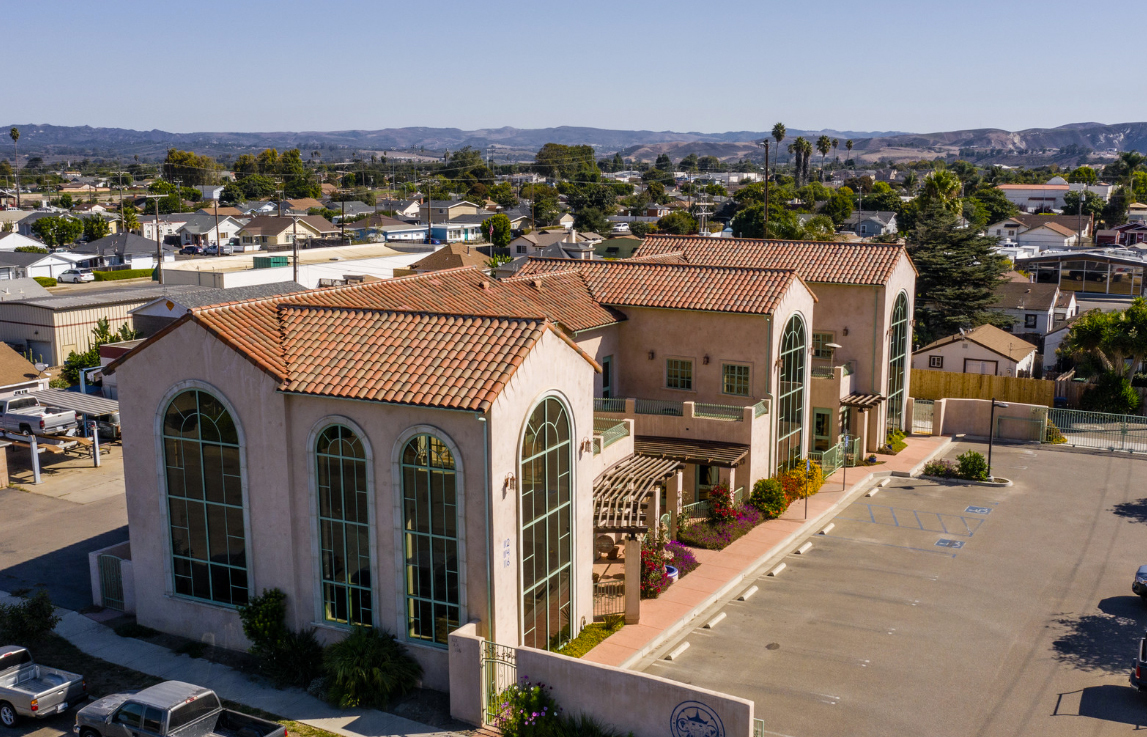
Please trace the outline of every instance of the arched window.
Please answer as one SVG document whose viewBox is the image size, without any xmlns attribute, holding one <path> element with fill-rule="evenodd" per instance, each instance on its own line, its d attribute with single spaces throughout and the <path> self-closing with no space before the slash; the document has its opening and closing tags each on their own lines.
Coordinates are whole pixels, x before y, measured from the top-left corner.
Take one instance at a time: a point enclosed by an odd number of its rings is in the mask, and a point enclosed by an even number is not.
<svg viewBox="0 0 1147 737">
<path fill-rule="evenodd" d="M 890 356 L 887 394 L 888 398 L 886 426 L 887 430 L 903 429 L 904 389 L 907 353 L 908 319 L 908 303 L 906 294 L 901 292 L 897 299 L 892 313 L 890 347 Z"/>
<path fill-rule="evenodd" d="M 193 389 L 178 394 L 167 406 L 163 423 L 163 437 L 175 594 L 230 605 L 242 605 L 248 601 L 248 584 L 243 497 L 238 434 L 234 421 L 220 401 L 207 392 Z"/>
<path fill-rule="evenodd" d="M 446 646 L 448 633 L 460 625 L 456 479 L 455 461 L 449 448 L 439 438 L 424 434 L 413 437 L 404 448 L 401 461 L 402 473 L 407 633 L 409 639 Z"/>
<path fill-rule="evenodd" d="M 778 393 L 777 462 L 780 472 L 789 469 L 803 457 L 803 418 L 807 347 L 805 326 L 802 318 L 795 314 L 787 324 L 782 336 L 780 360 L 781 360 Z"/>
<path fill-rule="evenodd" d="M 371 626 L 373 622 L 373 602 L 370 557 L 370 525 L 368 499 L 366 454 L 362 442 L 353 430 L 341 425 L 333 425 L 320 432 L 315 448 L 319 534 L 321 562 L 320 575 L 323 603 L 323 616 L 326 621 L 344 624 Z"/>
<path fill-rule="evenodd" d="M 535 408 L 527 424 L 520 455 L 521 494 L 522 620 L 523 645 L 543 649 L 557 648 L 568 642 L 571 636 L 572 514 L 571 494 L 572 474 L 572 454 L 570 420 L 564 405 L 556 398 L 548 397 Z"/>
</svg>

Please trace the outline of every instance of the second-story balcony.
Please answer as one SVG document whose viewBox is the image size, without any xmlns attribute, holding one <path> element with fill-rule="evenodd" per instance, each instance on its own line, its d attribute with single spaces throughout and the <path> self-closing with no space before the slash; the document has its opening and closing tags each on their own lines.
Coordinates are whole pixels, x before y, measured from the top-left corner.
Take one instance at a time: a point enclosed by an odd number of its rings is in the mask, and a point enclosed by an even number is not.
<svg viewBox="0 0 1147 737">
<path fill-rule="evenodd" d="M 812 382 L 811 390 L 815 404 L 819 394 L 834 394 L 838 400 L 846 397 L 854 392 L 855 369 L 852 361 L 836 364 L 824 362 L 815 362 L 810 371 Z M 828 381 L 835 382 L 835 391 L 825 386 Z"/>
<path fill-rule="evenodd" d="M 595 418 L 632 419 L 635 435 L 644 436 L 685 438 L 750 444 L 755 423 L 767 422 L 770 405 L 768 398 L 751 405 L 732 405 L 640 398 L 594 398 Z"/>
</svg>

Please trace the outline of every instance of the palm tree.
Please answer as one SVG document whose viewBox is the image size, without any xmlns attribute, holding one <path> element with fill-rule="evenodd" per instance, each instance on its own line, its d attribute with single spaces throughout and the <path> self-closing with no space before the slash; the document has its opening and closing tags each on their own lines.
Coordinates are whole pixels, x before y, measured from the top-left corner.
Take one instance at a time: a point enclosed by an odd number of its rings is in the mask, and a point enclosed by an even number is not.
<svg viewBox="0 0 1147 737">
<path fill-rule="evenodd" d="M 20 133 L 17 127 L 13 126 L 10 130 L 9 135 L 13 142 L 15 154 L 15 176 L 17 200 L 17 208 L 19 209 L 21 205 L 19 171 L 19 163 L 17 142 L 20 136 Z"/>
<path fill-rule="evenodd" d="M 778 156 L 781 149 L 781 144 L 786 136 L 786 128 L 784 124 L 778 121 L 772 128 L 772 136 L 775 140 L 777 144 L 777 148 Z"/>
<path fill-rule="evenodd" d="M 959 179 L 952 171 L 945 169 L 938 169 L 924 179 L 923 195 L 926 204 L 932 202 L 938 202 L 954 214 L 959 214 L 960 210 L 958 195 L 961 188 L 961 183 Z"/>
<path fill-rule="evenodd" d="M 807 183 L 809 176 L 809 165 L 813 148 L 813 144 L 802 137 L 798 138 L 800 142 L 802 151 L 802 177 Z"/>
<path fill-rule="evenodd" d="M 823 181 L 823 176 L 824 162 L 828 152 L 831 150 L 831 139 L 826 135 L 821 135 L 817 140 L 816 147 L 817 151 L 822 155 L 821 174 L 821 178 Z"/>
<path fill-rule="evenodd" d="M 845 141 L 845 145 L 847 152 L 847 157 L 851 160 L 851 152 L 854 146 L 853 141 L 849 139 Z M 853 166 L 855 170 L 855 163 L 854 161 Z"/>
<path fill-rule="evenodd" d="M 839 143 L 838 138 L 832 138 L 832 147 L 834 155 L 834 163 L 838 162 L 838 156 L 837 151 Z"/>
</svg>

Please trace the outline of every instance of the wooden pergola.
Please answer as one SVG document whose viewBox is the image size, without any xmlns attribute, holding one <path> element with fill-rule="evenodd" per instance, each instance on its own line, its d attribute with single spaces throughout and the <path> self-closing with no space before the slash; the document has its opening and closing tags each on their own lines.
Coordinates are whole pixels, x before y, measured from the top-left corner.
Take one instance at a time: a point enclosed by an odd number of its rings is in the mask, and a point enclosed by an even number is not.
<svg viewBox="0 0 1147 737">
<path fill-rule="evenodd" d="M 644 508 L 650 495 L 683 467 L 682 462 L 672 459 L 633 455 L 619 462 L 602 473 L 594 482 L 594 532 L 615 533 L 643 532 L 649 528 Z"/>
</svg>

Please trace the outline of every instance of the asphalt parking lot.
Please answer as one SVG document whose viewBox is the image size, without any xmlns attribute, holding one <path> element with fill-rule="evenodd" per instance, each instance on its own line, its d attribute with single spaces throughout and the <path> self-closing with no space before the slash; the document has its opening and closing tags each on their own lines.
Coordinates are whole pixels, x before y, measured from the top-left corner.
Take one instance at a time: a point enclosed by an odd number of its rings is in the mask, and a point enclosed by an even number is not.
<svg viewBox="0 0 1147 737">
<path fill-rule="evenodd" d="M 1130 590 L 1134 572 L 1147 558 L 1147 458 L 1072 452 L 1040 446 L 996 446 L 994 473 L 1016 481 L 1008 488 L 939 484 L 917 479 L 897 479 L 871 499 L 862 497 L 840 512 L 828 534 L 811 536 L 813 547 L 804 555 L 788 555 L 781 575 L 744 583 L 760 590 L 745 602 L 728 601 L 697 621 L 704 622 L 721 610 L 728 616 L 712 630 L 695 628 L 664 648 L 662 654 L 687 640 L 691 647 L 675 661 L 647 660 L 645 672 L 752 699 L 767 734 L 803 737 L 882 735 L 1116 735 L 1147 724 L 1147 697 L 1128 687 L 1128 667 L 1147 620 L 1147 607 Z M 968 447 L 985 450 L 980 444 L 958 443 L 945 457 L 953 458 Z"/>
</svg>

